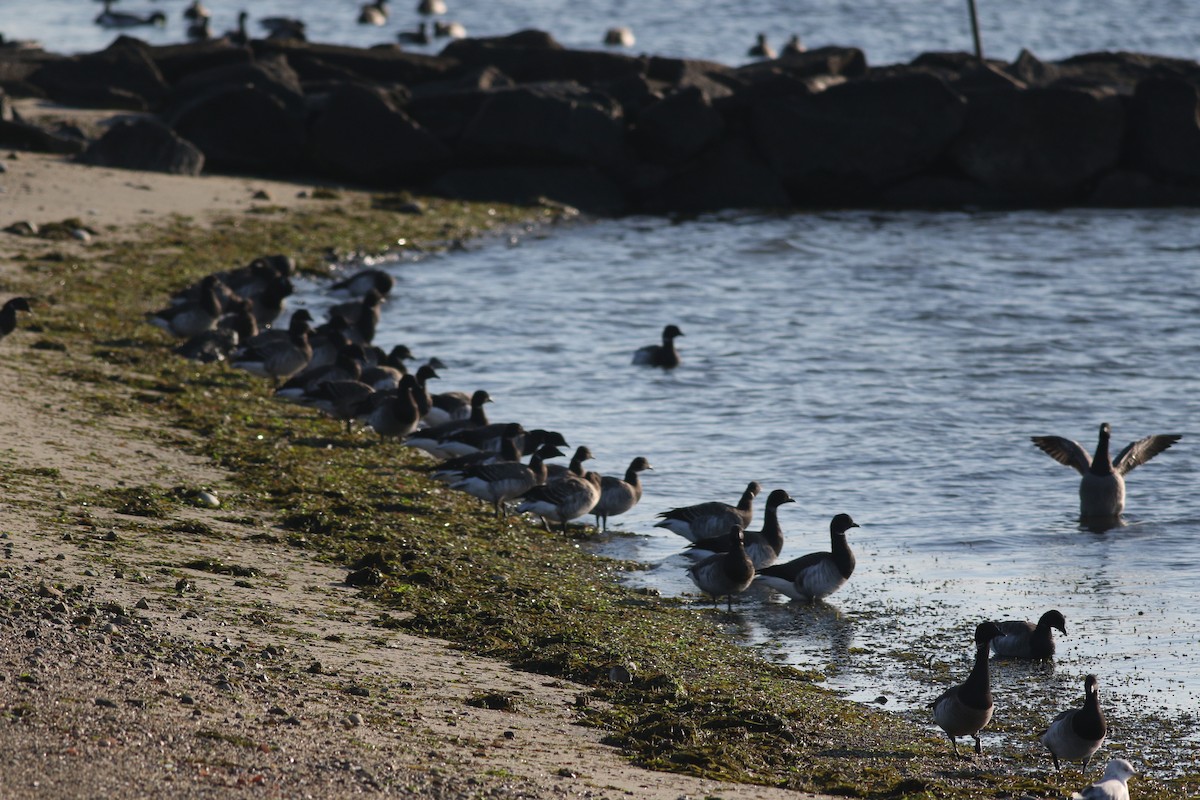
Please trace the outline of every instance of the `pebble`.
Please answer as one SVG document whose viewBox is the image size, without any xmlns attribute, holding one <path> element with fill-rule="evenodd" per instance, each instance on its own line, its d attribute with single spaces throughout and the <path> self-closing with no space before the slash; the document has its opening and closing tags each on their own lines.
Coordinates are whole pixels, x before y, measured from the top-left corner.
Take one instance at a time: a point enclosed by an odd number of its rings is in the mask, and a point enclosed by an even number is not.
<svg viewBox="0 0 1200 800">
<path fill-rule="evenodd" d="M 351 713 L 347 719 L 348 723 L 352 726 L 359 726 L 363 724 L 363 718 L 360 714 L 356 713 Z"/>
<path fill-rule="evenodd" d="M 218 496 L 213 492 L 206 490 L 201 490 L 197 496 L 199 503 L 205 507 L 213 509 L 220 508 L 221 502 Z"/>
<path fill-rule="evenodd" d="M 186 705 L 195 705 L 195 699 L 189 694 L 185 693 L 180 695 L 179 700 L 180 703 Z"/>
<path fill-rule="evenodd" d="M 149 610 L 150 606 L 146 598 L 142 598 L 135 604 L 135 608 L 142 610 Z"/>
</svg>

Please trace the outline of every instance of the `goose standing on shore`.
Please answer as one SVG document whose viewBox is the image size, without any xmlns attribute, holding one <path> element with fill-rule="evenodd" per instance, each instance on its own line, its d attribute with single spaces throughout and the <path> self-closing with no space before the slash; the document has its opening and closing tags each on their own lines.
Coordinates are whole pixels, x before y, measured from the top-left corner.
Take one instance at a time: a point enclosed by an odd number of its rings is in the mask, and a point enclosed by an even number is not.
<svg viewBox="0 0 1200 800">
<path fill-rule="evenodd" d="M 0 310 L 0 341 L 15 331 L 18 311 L 32 313 L 27 297 L 13 297 L 4 303 Z"/>
<path fill-rule="evenodd" d="M 976 653 L 973 667 L 965 682 L 951 687 L 930 704 L 936 722 L 946 733 L 952 743 L 954 754 L 958 755 L 956 737 L 970 735 L 975 739 L 975 751 L 978 755 L 982 751 L 979 733 L 990 721 L 994 708 L 990 684 L 988 657 L 990 641 L 1001 633 L 995 622 L 985 622 L 978 625 L 975 632 Z"/>
<path fill-rule="evenodd" d="M 639 475 L 640 472 L 653 469 L 645 457 L 636 457 L 629 465 L 623 479 L 612 476 L 603 476 L 601 480 L 601 495 L 592 512 L 596 519 L 596 527 L 606 532 L 608 517 L 622 514 L 633 508 L 641 499 L 643 490 Z"/>
<path fill-rule="evenodd" d="M 1125 505 L 1125 487 L 1124 476 L 1135 468 L 1167 449 L 1182 438 L 1182 434 L 1162 434 L 1149 436 L 1126 445 L 1114 460 L 1110 460 L 1109 451 L 1111 428 L 1108 423 L 1102 423 L 1095 452 L 1091 457 L 1079 443 L 1059 436 L 1035 436 L 1030 439 L 1036 446 L 1059 463 L 1073 468 L 1083 476 L 1079 488 L 1081 521 L 1107 524 L 1111 527 L 1117 526 Z"/>
<path fill-rule="evenodd" d="M 657 514 L 662 520 L 654 526 L 661 527 L 679 535 L 691 542 L 728 532 L 731 526 L 735 524 L 744 530 L 752 520 L 754 500 L 761 491 L 761 484 L 752 480 L 747 486 L 737 505 L 732 506 L 716 501 L 712 501 L 690 506 L 676 508 Z"/>
<path fill-rule="evenodd" d="M 1072 793 L 1071 800 L 1130 800 L 1127 784 L 1128 779 L 1135 774 L 1135 770 L 1130 762 L 1120 758 L 1110 760 L 1106 766 L 1102 780 L 1092 784 L 1079 792 Z"/>
<path fill-rule="evenodd" d="M 1098 693 L 1098 678 L 1094 675 L 1087 675 L 1085 679 L 1085 698 L 1083 706 L 1077 709 L 1069 709 L 1058 714 L 1045 732 L 1041 735 L 1040 740 L 1051 753 L 1056 770 L 1060 770 L 1060 759 L 1081 761 L 1082 771 L 1086 772 L 1089 761 L 1102 745 L 1107 733 L 1106 721 L 1100 707 Z"/>
<path fill-rule="evenodd" d="M 712 597 L 715 606 L 721 596 L 727 597 L 727 610 L 732 612 L 732 596 L 743 592 L 751 583 L 755 576 L 754 566 L 744 547 L 743 529 L 735 523 L 727 533 L 730 543 L 727 551 L 712 555 L 689 567 L 686 571 L 687 575 L 700 590 Z"/>
<path fill-rule="evenodd" d="M 544 459 L 562 456 L 562 452 L 552 445 L 543 445 L 532 454 L 528 465 L 517 462 L 507 462 L 476 466 L 465 470 L 459 480 L 451 484 L 451 488 L 466 492 L 477 498 L 492 503 L 497 520 L 507 515 L 507 502 L 524 494 L 535 487 L 545 483 L 547 473 Z"/>
<path fill-rule="evenodd" d="M 759 571 L 774 564 L 783 546 L 783 533 L 778 520 L 778 507 L 783 504 L 795 502 L 785 490 L 777 489 L 771 492 L 767 499 L 762 530 L 744 532 L 744 547 L 756 570 Z M 722 552 L 727 552 L 732 543 L 729 536 L 704 538 L 692 543 L 687 550 L 688 555 L 703 558 Z"/>
<path fill-rule="evenodd" d="M 662 345 L 647 345 L 635 351 L 631 364 L 659 367 L 665 369 L 673 369 L 681 363 L 674 341 L 676 338 L 684 335 L 678 327 L 672 324 L 665 327 L 662 332 Z"/>
<path fill-rule="evenodd" d="M 830 525 L 831 551 L 811 553 L 785 563 L 765 567 L 758 573 L 758 580 L 792 599 L 811 601 L 822 599 L 841 588 L 853 573 L 856 561 L 847 541 L 847 532 L 852 528 L 859 527 L 848 514 L 841 513 L 832 518 Z"/>
<path fill-rule="evenodd" d="M 1041 660 L 1054 657 L 1056 647 L 1052 632 L 1055 627 L 1066 636 L 1064 616 L 1058 610 L 1050 610 L 1043 614 L 1036 625 L 1026 621 L 1012 620 L 998 623 L 1002 634 L 991 641 L 992 651 L 998 656 L 1004 658 L 1035 659 Z"/>
<path fill-rule="evenodd" d="M 169 305 L 157 311 L 147 314 L 147 321 L 179 338 L 190 338 L 215 327 L 223 312 L 219 292 L 224 286 L 215 275 L 208 275 L 202 280 L 197 299 Z"/>
<path fill-rule="evenodd" d="M 517 513 L 531 513 L 541 517 L 546 530 L 550 530 L 550 522 L 560 522 L 562 532 L 566 534 L 568 522 L 586 514 L 594 507 L 600 496 L 601 476 L 595 472 L 588 472 L 582 477 L 570 474 L 563 478 L 533 487 L 522 496 L 522 500 L 517 509 Z"/>
</svg>

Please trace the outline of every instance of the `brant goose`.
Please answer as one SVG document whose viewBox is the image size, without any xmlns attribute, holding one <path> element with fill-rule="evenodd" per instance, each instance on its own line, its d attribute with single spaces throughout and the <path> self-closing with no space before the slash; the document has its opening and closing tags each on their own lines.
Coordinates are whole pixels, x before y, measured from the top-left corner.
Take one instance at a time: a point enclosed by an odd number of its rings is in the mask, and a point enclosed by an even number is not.
<svg viewBox="0 0 1200 800">
<path fill-rule="evenodd" d="M 532 513 L 541 517 L 546 530 L 550 530 L 549 521 L 561 523 L 563 533 L 567 533 L 567 522 L 588 513 L 599 499 L 601 476 L 594 472 L 588 472 L 582 477 L 572 474 L 558 480 L 533 487 L 524 494 L 517 508 L 518 513 Z"/>
<path fill-rule="evenodd" d="M 149 322 L 177 337 L 187 339 L 215 327 L 223 312 L 218 288 L 224 288 L 219 278 L 213 274 L 203 278 L 198 296 L 195 300 L 172 304 L 164 308 L 146 315 Z"/>
<path fill-rule="evenodd" d="M 258 376 L 271 378 L 276 388 L 281 380 L 285 380 L 307 366 L 312 355 L 312 348 L 309 342 L 309 329 L 307 323 L 301 321 L 294 331 L 291 326 L 283 338 L 269 338 L 257 337 L 248 345 L 235 352 L 231 360 L 232 366 Z"/>
<path fill-rule="evenodd" d="M 582 465 L 584 461 L 595 458 L 587 446 L 580 446 L 576 449 L 568 466 L 564 467 L 560 465 L 548 465 L 548 480 L 557 480 L 572 475 L 582 478 L 586 473 Z"/>
<path fill-rule="evenodd" d="M 193 0 L 183 12 L 183 17 L 188 20 L 196 21 L 201 20 L 208 20 L 211 16 L 211 12 L 198 0 Z"/>
<path fill-rule="evenodd" d="M 418 45 L 428 45 L 432 40 L 428 30 L 428 23 L 424 21 L 419 23 L 417 30 L 413 31 L 402 31 L 397 34 L 397 40 L 402 43 Z"/>
<path fill-rule="evenodd" d="M 1056 770 L 1060 770 L 1060 757 L 1065 760 L 1081 760 L 1082 771 L 1086 772 L 1089 761 L 1103 743 L 1107 732 L 1106 722 L 1099 703 L 1097 676 L 1087 675 L 1084 682 L 1085 692 L 1084 704 L 1079 709 L 1068 709 L 1058 714 L 1040 738 L 1051 754 Z"/>
<path fill-rule="evenodd" d="M 1129 800 L 1129 794 L 1127 784 L 1128 779 L 1135 774 L 1135 770 L 1131 763 L 1124 759 L 1111 759 L 1106 766 L 1102 780 L 1092 784 L 1079 792 L 1072 793 L 1071 800 Z"/>
<path fill-rule="evenodd" d="M 736 524 L 744 530 L 752 521 L 753 499 L 762 491 L 759 482 L 751 481 L 747 486 L 736 507 L 716 501 L 672 509 L 658 514 L 663 519 L 654 526 L 663 527 L 693 542 L 711 536 L 727 533 L 731 525 Z"/>
<path fill-rule="evenodd" d="M 847 514 L 841 513 L 832 518 L 830 526 L 831 552 L 817 552 L 808 554 L 782 564 L 777 564 L 763 568 L 758 577 L 766 585 L 793 599 L 814 601 L 828 596 L 843 586 L 852 574 L 856 563 L 855 558 L 848 544 L 846 535 L 849 529 L 860 526 Z"/>
<path fill-rule="evenodd" d="M 806 47 L 802 42 L 798 35 L 793 34 L 786 42 L 782 49 L 783 55 L 790 55 L 801 54 L 807 51 Z"/>
<path fill-rule="evenodd" d="M 687 575 L 700 590 L 712 597 L 715 606 L 721 595 L 727 598 L 727 609 L 732 612 L 732 596 L 745 590 L 754 579 L 755 573 L 753 563 L 744 548 L 743 532 L 741 527 L 734 523 L 727 534 L 730 543 L 727 551 L 715 554 L 694 564 L 687 569 Z"/>
<path fill-rule="evenodd" d="M 1046 659 L 1054 657 L 1055 645 L 1051 629 L 1056 628 L 1066 636 L 1064 616 L 1058 610 L 1050 610 L 1043 614 L 1036 625 L 1025 621 L 1006 621 L 997 623 L 1002 633 L 990 643 L 993 651 L 997 656 L 1007 658 L 1034 659 Z"/>
<path fill-rule="evenodd" d="M 224 36 L 231 44 L 238 45 L 245 45 L 249 40 L 249 35 L 246 27 L 249 16 L 247 11 L 243 10 L 239 12 L 237 20 L 237 26 L 232 30 L 225 32 Z"/>
<path fill-rule="evenodd" d="M 430 409 L 427 416 L 427 420 L 430 426 L 442 425 L 452 421 L 465 419 L 469 417 L 471 408 L 470 403 L 471 397 L 468 393 L 459 391 L 453 391 L 430 395 Z"/>
<path fill-rule="evenodd" d="M 767 37 L 765 33 L 758 33 L 755 44 L 749 48 L 747 55 L 754 58 L 775 59 L 777 54 L 773 47 L 767 41 Z"/>
<path fill-rule="evenodd" d="M 365 4 L 361 6 L 359 15 L 357 20 L 359 24 L 366 24 L 378 26 L 384 25 L 388 20 L 387 0 L 374 0 L 373 2 Z"/>
<path fill-rule="evenodd" d="M 601 497 L 592 510 L 596 520 L 596 527 L 606 532 L 608 517 L 622 514 L 633 508 L 641 499 L 643 490 L 638 472 L 653 469 L 645 457 L 636 457 L 629 465 L 623 479 L 612 476 L 603 476 L 601 480 Z"/>
<path fill-rule="evenodd" d="M 774 564 L 783 547 L 783 533 L 778 521 L 777 509 L 782 504 L 795 502 L 785 490 L 777 489 L 772 491 L 767 500 L 762 531 L 744 532 L 744 546 L 757 571 Z M 694 542 L 688 546 L 688 555 L 704 558 L 720 552 L 727 552 L 732 543 L 729 536 L 710 537 Z"/>
<path fill-rule="evenodd" d="M 300 19 L 281 16 L 273 16 L 259 19 L 260 26 L 268 32 L 268 39 L 288 39 L 302 41 L 306 41 L 306 24 Z"/>
<path fill-rule="evenodd" d="M 1035 436 L 1030 439 L 1040 449 L 1059 463 L 1073 468 L 1083 476 L 1079 487 L 1081 519 L 1115 520 L 1123 512 L 1125 497 L 1124 475 L 1168 448 L 1181 439 L 1181 434 L 1166 434 L 1152 435 L 1131 443 L 1119 452 L 1115 460 L 1109 460 L 1109 446 L 1111 427 L 1107 422 L 1100 426 L 1099 438 L 1094 456 L 1090 457 L 1083 447 L 1076 442 L 1059 436 Z"/>
<path fill-rule="evenodd" d="M 329 288 L 329 292 L 355 297 L 362 297 L 373 289 L 381 295 L 386 296 L 392 291 L 395 281 L 391 275 L 383 270 L 371 268 L 362 270 L 344 279 L 333 284 Z M 379 5 L 383 4 L 386 0 L 379 0 Z"/>
<path fill-rule="evenodd" d="M 463 491 L 475 497 L 492 503 L 498 519 L 506 516 L 508 501 L 523 495 L 534 487 L 543 484 L 546 479 L 545 459 L 562 456 L 562 452 L 552 445 L 544 445 L 534 452 L 528 465 L 517 462 L 497 463 L 469 468 L 463 472 L 463 477 L 450 486 L 455 489 Z"/>
<path fill-rule="evenodd" d="M 32 313 L 27 298 L 18 296 L 10 299 L 0 308 L 0 341 L 15 330 L 18 311 Z"/>
<path fill-rule="evenodd" d="M 335 380 L 321 383 L 297 402 L 301 405 L 317 409 L 336 420 L 345 421 L 347 434 L 352 432 L 353 421 L 371 407 L 375 392 L 371 387 L 357 380 Z"/>
<path fill-rule="evenodd" d="M 660 367 L 664 369 L 671 369 L 677 367 L 681 361 L 675 348 L 674 339 L 685 334 L 675 325 L 667 325 L 662 331 L 662 345 L 648 345 L 637 350 L 634 354 L 632 364 Z"/>
<path fill-rule="evenodd" d="M 377 390 L 384 390 L 398 388 L 403 377 L 408 371 L 404 361 L 414 358 L 408 347 L 404 345 L 396 345 L 381 358 L 376 357 L 376 364 L 363 369 L 360 379 L 372 386 Z"/>
<path fill-rule="evenodd" d="M 447 5 L 444 0 L 420 0 L 417 9 L 418 13 L 425 15 L 445 15 L 448 11 Z"/>
<path fill-rule="evenodd" d="M 608 29 L 605 34 L 604 41 L 604 45 L 623 47 L 633 47 L 636 41 L 632 30 L 628 27 L 614 27 Z"/>
<path fill-rule="evenodd" d="M 165 26 L 167 20 L 165 14 L 158 10 L 147 15 L 141 15 L 124 12 L 115 12 L 111 10 L 112 0 L 104 0 L 104 9 L 95 19 L 95 23 L 102 27 L 109 28 L 125 28 L 150 25 L 159 26 Z"/>
<path fill-rule="evenodd" d="M 410 375 L 404 375 L 397 389 L 392 390 L 378 391 L 368 396 L 366 403 L 358 410 L 356 417 L 372 428 L 382 439 L 391 438 L 401 439 L 415 431 L 419 418 L 419 410 L 413 395 L 415 387 L 415 378 Z"/>
<path fill-rule="evenodd" d="M 457 420 L 438 426 L 416 431 L 405 440 L 405 444 L 425 451 L 436 457 L 444 458 L 440 450 L 440 442 L 451 433 L 462 428 L 482 427 L 488 424 L 488 419 L 483 405 L 492 401 L 489 394 L 483 390 L 478 390 L 472 395 L 471 416 L 465 420 Z"/>
<path fill-rule="evenodd" d="M 439 21 L 434 21 L 434 36 L 440 38 L 462 39 L 467 37 L 467 32 L 465 26 L 458 22 L 452 21 L 447 22 Z"/>
<path fill-rule="evenodd" d="M 951 687 L 930 704 L 937 724 L 946 732 L 951 741 L 956 757 L 958 753 L 956 738 L 970 734 L 975 740 L 975 753 L 982 753 L 979 733 L 990 721 L 994 708 L 988 668 L 988 654 L 990 641 L 1001 633 L 995 622 L 985 622 L 978 625 L 975 632 L 976 652 L 974 666 L 965 682 Z"/>
<path fill-rule="evenodd" d="M 292 402 L 303 403 L 308 396 L 318 390 L 321 384 L 332 381 L 357 381 L 361 379 L 362 371 L 362 347 L 352 344 L 344 347 L 333 364 L 315 367 L 307 367 L 291 377 L 275 390 L 275 395 L 281 399 Z"/>
</svg>

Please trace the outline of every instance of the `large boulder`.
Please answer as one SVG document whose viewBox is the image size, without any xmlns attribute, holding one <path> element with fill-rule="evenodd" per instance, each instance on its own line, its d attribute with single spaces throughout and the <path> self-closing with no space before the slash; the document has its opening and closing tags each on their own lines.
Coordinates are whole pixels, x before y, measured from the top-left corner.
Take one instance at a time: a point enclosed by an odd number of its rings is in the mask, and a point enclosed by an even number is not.
<svg viewBox="0 0 1200 800">
<path fill-rule="evenodd" d="M 638 116 L 633 135 L 643 157 L 659 163 L 678 163 L 694 157 L 720 137 L 725 129 L 723 119 L 698 87 L 688 87 L 675 92 L 645 108 Z"/>
<path fill-rule="evenodd" d="M 776 173 L 756 154 L 748 143 L 736 138 L 721 140 L 702 156 L 689 163 L 686 167 L 661 176 L 652 171 L 648 174 L 655 178 L 650 185 L 635 187 L 640 210 L 651 213 L 698 213 L 733 208 L 784 208 L 791 205 L 791 198 Z"/>
<path fill-rule="evenodd" d="M 591 164 L 604 166 L 616 163 L 624 157 L 624 127 L 619 108 L 611 99 L 573 83 L 523 85 L 490 92 L 462 133 L 458 143 L 458 153 L 472 162 L 503 163 Z"/>
<path fill-rule="evenodd" d="M 94 142 L 76 159 L 80 162 L 90 165 L 198 176 L 203 169 L 204 157 L 200 150 L 180 137 L 159 121 L 149 118 L 122 120 L 113 125 L 102 137 Z"/>
<path fill-rule="evenodd" d="M 293 171 L 299 163 L 304 152 L 306 135 L 303 119 L 290 112 L 282 101 L 263 89 L 251 86 L 230 86 L 219 92 L 207 94 L 188 105 L 172 117 L 171 125 L 178 134 L 194 144 L 203 152 L 209 169 L 220 170 L 280 173 Z"/>
<path fill-rule="evenodd" d="M 157 109 L 167 96 L 168 87 L 164 78 L 151 58 L 149 47 L 141 41 L 121 36 L 103 51 L 44 63 L 28 80 L 42 89 L 48 97 L 66 105 L 133 110 Z"/>
<path fill-rule="evenodd" d="M 149 55 L 169 85 L 173 85 L 192 73 L 251 61 L 254 55 L 248 46 L 234 44 L 225 38 L 211 40 L 149 47 Z"/>
<path fill-rule="evenodd" d="M 457 199 L 527 205 L 543 204 L 549 201 L 570 206 L 589 213 L 604 215 L 619 215 L 627 210 L 625 197 L 613 181 L 594 168 L 586 166 L 527 165 L 454 169 L 440 176 L 428 186 L 436 194 Z"/>
<path fill-rule="evenodd" d="M 190 104 L 209 95 L 220 94 L 239 87 L 253 87 L 263 91 L 280 101 L 290 114 L 303 117 L 305 110 L 305 99 L 298 75 L 291 68 L 284 56 L 276 54 L 252 61 L 237 61 L 189 73 L 176 83 L 171 94 L 169 115 L 180 113 Z"/>
<path fill-rule="evenodd" d="M 390 185 L 412 181 L 434 175 L 448 165 L 451 154 L 447 148 L 400 110 L 383 89 L 346 84 L 328 96 L 323 108 L 309 129 L 309 158 L 320 170 L 336 178 L 370 185 Z"/>
<path fill-rule="evenodd" d="M 1092 180 L 1115 165 L 1120 157 L 1125 117 L 1119 98 L 1110 93 L 1053 87 L 983 93 L 972 96 L 963 132 L 950 149 L 951 159 L 967 178 L 1034 203 L 1059 202 L 1075 197 Z"/>
<path fill-rule="evenodd" d="M 1147 78 L 1138 84 L 1130 104 L 1129 125 L 1129 155 L 1131 163 L 1156 178 L 1170 182 L 1200 182 L 1200 105 L 1196 86 L 1179 78 Z"/>
<path fill-rule="evenodd" d="M 699 88 L 711 102 L 731 95 L 737 90 L 746 86 L 746 82 L 735 69 L 721 63 L 700 60 L 657 57 L 650 57 L 647 62 L 646 76 L 650 79 L 677 89 L 691 87 Z"/>
<path fill-rule="evenodd" d="M 814 95 L 766 100 L 753 106 L 752 130 L 760 151 L 801 203 L 841 202 L 870 196 L 878 187 L 919 172 L 935 162 L 962 128 L 966 112 L 965 101 L 938 78 L 924 72 L 846 82 Z"/>
<path fill-rule="evenodd" d="M 394 47 L 362 48 L 277 39 L 252 40 L 251 45 L 256 57 L 260 59 L 272 55 L 283 55 L 302 81 L 325 79 L 331 67 L 345 74 L 357 75 L 362 82 L 411 85 L 449 77 L 462 67 L 453 59 L 407 52 Z"/>
<path fill-rule="evenodd" d="M 487 66 L 494 66 L 520 83 L 572 81 L 588 86 L 604 81 L 610 81 L 645 72 L 646 67 L 643 59 L 612 52 L 566 49 L 548 34 L 540 31 L 528 30 L 501 37 L 463 39 L 452 42 L 443 49 L 441 55 L 459 62 L 465 66 L 477 69 Z"/>
</svg>

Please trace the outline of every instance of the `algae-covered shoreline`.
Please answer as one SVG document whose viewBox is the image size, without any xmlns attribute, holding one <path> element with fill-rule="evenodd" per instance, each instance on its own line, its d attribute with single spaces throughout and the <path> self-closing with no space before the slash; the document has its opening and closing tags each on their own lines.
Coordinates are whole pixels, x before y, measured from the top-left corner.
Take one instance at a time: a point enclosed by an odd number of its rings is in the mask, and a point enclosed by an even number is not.
<svg viewBox="0 0 1200 800">
<path fill-rule="evenodd" d="M 209 461 L 231 478 L 221 491 L 223 520 L 298 556 L 346 571 L 362 563 L 379 569 L 380 584 L 366 588 L 376 629 L 435 636 L 531 672 L 581 683 L 571 714 L 596 728 L 640 765 L 708 778 L 863 797 L 1060 796 L 1082 785 L 1076 770 L 1016 777 L 1007 757 L 992 753 L 976 762 L 951 759 L 945 742 L 900 716 L 853 705 L 814 687 L 811 676 L 770 664 L 735 645 L 722 631 L 729 617 L 681 608 L 676 602 L 623 588 L 617 577 L 628 565 L 595 557 L 573 542 L 515 520 L 501 526 L 474 502 L 445 490 L 425 476 L 420 459 L 394 444 L 381 444 L 364 434 L 346 436 L 337 424 L 274 401 L 264 382 L 224 366 L 191 364 L 170 354 L 171 342 L 143 322 L 140 313 L 162 304 L 168 293 L 208 272 L 278 251 L 294 257 L 306 270 L 325 271 L 327 253 L 382 252 L 402 238 L 407 246 L 434 247 L 496 227 L 556 218 L 557 209 L 510 209 L 426 200 L 423 215 L 398 215 L 386 204 L 329 193 L 305 206 L 287 208 L 264 202 L 206 225 L 181 217 L 143 227 L 134 237 L 101 230 L 88 246 L 41 241 L 24 246 L 5 288 L 37 298 L 36 330 L 5 344 L 10 360 L 23 346 L 72 355 L 43 378 L 51 385 L 72 385 L 95 413 L 145 421 L 152 437 Z M 147 481 L 107 492 L 83 485 L 60 488 L 69 501 L 141 518 L 151 527 L 179 526 L 195 487 Z M 1151 775 L 1136 778 L 1138 798 L 1179 796 L 1195 777 L 1163 780 Z M 482 706 L 520 711 L 522 697 L 497 692 L 471 698 Z M 236 566 L 264 574 L 273 564 L 192 562 L 191 573 Z M 202 538 L 212 532 L 193 520 L 190 534 Z M 166 566 L 188 575 L 183 563 Z M 612 680 L 624 670 L 631 680 Z"/>
</svg>

